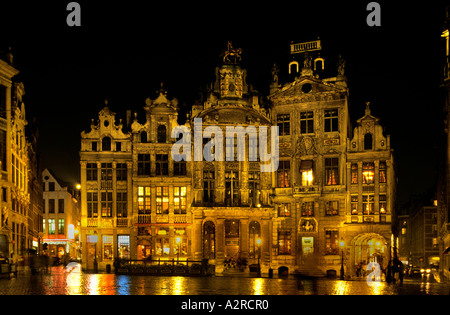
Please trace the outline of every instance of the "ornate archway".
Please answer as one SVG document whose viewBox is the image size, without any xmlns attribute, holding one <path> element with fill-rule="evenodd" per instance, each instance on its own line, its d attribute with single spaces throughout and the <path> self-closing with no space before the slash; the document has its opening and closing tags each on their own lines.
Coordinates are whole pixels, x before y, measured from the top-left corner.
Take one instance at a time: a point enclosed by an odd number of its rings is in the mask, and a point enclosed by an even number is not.
<svg viewBox="0 0 450 315">
<path fill-rule="evenodd" d="M 388 263 L 390 257 L 388 240 L 384 237 L 377 233 L 370 232 L 358 234 L 354 237 L 351 242 L 351 262 L 355 273 L 358 274 L 357 269 L 364 271 L 367 265 L 371 262 L 377 262 L 381 268 L 385 268 Z"/>
</svg>

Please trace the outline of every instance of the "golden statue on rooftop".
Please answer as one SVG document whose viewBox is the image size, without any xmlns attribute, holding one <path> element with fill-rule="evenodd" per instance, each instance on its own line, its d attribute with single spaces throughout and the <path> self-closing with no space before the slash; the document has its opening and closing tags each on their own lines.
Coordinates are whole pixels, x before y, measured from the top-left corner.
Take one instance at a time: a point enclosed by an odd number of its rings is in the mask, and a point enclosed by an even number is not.
<svg viewBox="0 0 450 315">
<path fill-rule="evenodd" d="M 223 56 L 223 62 L 226 64 L 236 64 L 240 62 L 241 60 L 242 48 L 233 48 L 231 41 L 228 41 L 227 46 L 227 50 L 220 56 Z"/>
</svg>

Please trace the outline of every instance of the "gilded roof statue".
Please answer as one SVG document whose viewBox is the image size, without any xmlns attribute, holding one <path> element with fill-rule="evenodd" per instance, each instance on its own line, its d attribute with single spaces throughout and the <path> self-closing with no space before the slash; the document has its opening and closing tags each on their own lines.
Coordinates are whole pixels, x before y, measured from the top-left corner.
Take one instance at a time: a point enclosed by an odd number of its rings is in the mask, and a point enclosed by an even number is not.
<svg viewBox="0 0 450 315">
<path fill-rule="evenodd" d="M 227 46 L 227 50 L 220 55 L 223 56 L 223 62 L 226 64 L 238 64 L 241 60 L 242 48 L 233 48 L 232 43 L 229 41 L 228 40 Z"/>
</svg>

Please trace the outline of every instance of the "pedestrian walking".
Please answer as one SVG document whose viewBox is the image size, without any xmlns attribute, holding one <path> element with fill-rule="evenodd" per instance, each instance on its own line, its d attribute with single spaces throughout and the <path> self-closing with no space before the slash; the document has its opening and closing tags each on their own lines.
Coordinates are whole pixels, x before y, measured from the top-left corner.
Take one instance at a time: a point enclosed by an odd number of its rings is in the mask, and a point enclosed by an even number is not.
<svg viewBox="0 0 450 315">
<path fill-rule="evenodd" d="M 386 281 L 387 283 L 391 283 L 392 279 L 392 260 L 389 260 L 389 262 L 387 266 L 386 275 Z"/>
</svg>

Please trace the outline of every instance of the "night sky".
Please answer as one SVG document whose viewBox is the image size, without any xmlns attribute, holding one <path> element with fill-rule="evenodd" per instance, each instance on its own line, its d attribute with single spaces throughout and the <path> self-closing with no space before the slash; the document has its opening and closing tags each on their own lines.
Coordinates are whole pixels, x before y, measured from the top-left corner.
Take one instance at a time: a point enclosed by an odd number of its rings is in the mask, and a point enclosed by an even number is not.
<svg viewBox="0 0 450 315">
<path fill-rule="evenodd" d="M 347 59 L 346 73 L 350 90 L 350 112 L 353 125 L 364 114 L 365 102 L 370 101 L 373 115 L 379 117 L 388 134 L 397 159 L 400 205 L 411 195 L 435 189 L 439 137 L 442 129 L 442 92 L 440 88 L 443 43 L 440 37 L 445 16 L 445 2 L 377 1 L 381 6 L 381 27 L 369 27 L 366 23 L 368 1 L 242 1 L 238 2 L 222 1 L 193 2 L 189 1 L 108 1 L 77 1 L 81 6 L 81 27 L 69 27 L 66 23 L 68 1 L 18 1 L 0 4 L 0 51 L 12 46 L 15 66 L 20 70 L 19 79 L 24 82 L 26 94 L 24 98 L 29 123 L 35 118 L 40 131 L 39 148 L 43 166 L 52 169 L 57 176 L 68 182 L 79 182 L 79 164 L 80 132 L 89 130 L 91 119 L 97 117 L 106 97 L 110 108 L 125 121 L 126 109 L 138 110 L 140 121 L 144 121 L 143 108 L 147 97 L 156 98 L 162 80 L 170 98 L 175 96 L 186 112 L 199 96 L 199 91 L 214 80 L 214 68 L 220 64 L 219 54 L 226 49 L 227 40 L 243 50 L 243 65 L 248 71 L 247 82 L 267 97 L 273 62 L 279 65 L 281 82 L 287 82 L 290 41 L 323 40 L 321 56 L 325 58 L 325 67 L 335 75 L 338 53 Z"/>
</svg>

